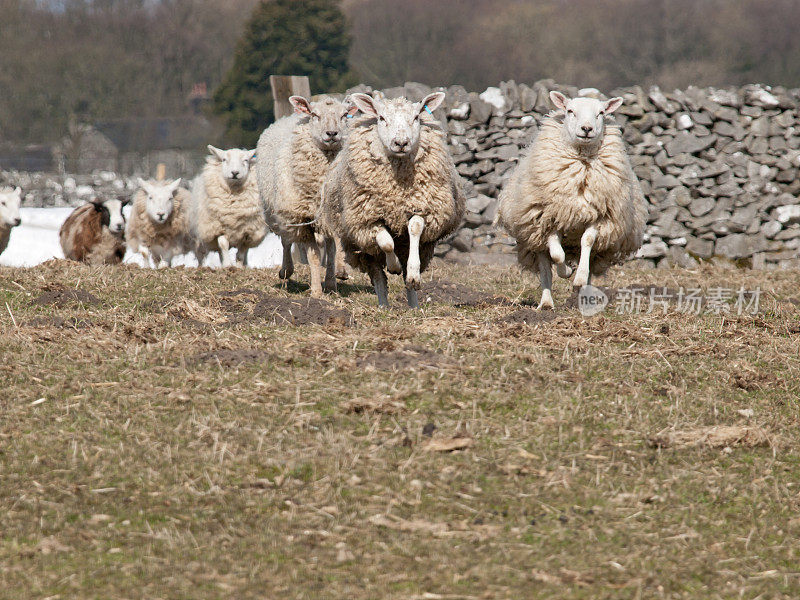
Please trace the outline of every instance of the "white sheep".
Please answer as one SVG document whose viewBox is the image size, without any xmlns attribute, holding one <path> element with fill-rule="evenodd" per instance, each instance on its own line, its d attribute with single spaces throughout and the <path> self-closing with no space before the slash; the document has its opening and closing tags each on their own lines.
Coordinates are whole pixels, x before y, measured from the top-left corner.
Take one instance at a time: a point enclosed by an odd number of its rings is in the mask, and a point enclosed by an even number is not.
<svg viewBox="0 0 800 600">
<path fill-rule="evenodd" d="M 460 179 L 448 150 L 444 133 L 430 115 L 444 101 L 444 92 L 434 92 L 416 104 L 406 99 L 380 100 L 365 94 L 352 94 L 351 99 L 367 117 L 352 125 L 341 152 L 334 163 L 323 186 L 320 219 L 325 233 L 340 235 L 349 263 L 370 275 L 380 306 L 388 306 L 387 278 L 384 268 L 405 278 L 407 299 L 410 306 L 417 308 L 421 273 L 432 259 L 435 243 L 456 229 L 463 219 L 465 200 Z"/>
<path fill-rule="evenodd" d="M 264 131 L 257 145 L 256 174 L 266 220 L 271 230 L 281 238 L 283 249 L 283 259 L 279 275 L 280 279 L 289 279 L 294 271 L 291 249 L 293 242 L 306 248 L 311 274 L 311 296 L 321 296 L 323 289 L 321 277 L 321 249 L 315 235 L 317 228 L 316 217 L 320 202 L 320 189 L 330 164 L 338 153 L 346 136 L 348 121 L 357 111 L 355 107 L 328 97 L 314 103 L 300 96 L 293 96 L 289 99 L 295 110 L 295 114 L 279 119 Z M 326 240 L 327 266 L 324 287 L 327 291 L 336 291 L 336 277 L 346 278 L 344 263 L 334 264 L 336 239 Z"/>
<path fill-rule="evenodd" d="M 222 150 L 208 145 L 210 154 L 202 173 L 193 181 L 190 215 L 190 226 L 196 246 L 195 253 L 200 267 L 209 251 L 218 251 L 223 267 L 234 266 L 230 254 L 231 247 L 236 249 L 236 266 L 247 266 L 247 256 L 249 249 L 258 246 L 267 235 L 267 226 L 264 218 L 255 176 L 251 176 L 251 167 L 255 161 L 256 151 L 238 149 Z"/>
<path fill-rule="evenodd" d="M 569 277 L 572 269 L 566 263 L 578 260 L 573 285 L 579 288 L 589 283 L 592 274 L 601 274 L 612 265 L 625 259 L 641 246 L 647 214 L 644 196 L 631 166 L 619 126 L 605 124 L 605 118 L 621 106 L 622 97 L 604 101 L 588 98 L 569 99 L 559 92 L 550 92 L 552 103 L 562 112 L 552 112 L 543 122 L 536 138 L 520 162 L 500 197 L 498 220 L 517 241 L 518 262 L 525 268 L 532 270 L 537 266 L 543 292 L 539 308 L 552 308 L 552 264 L 556 263 L 559 276 Z"/>
<path fill-rule="evenodd" d="M 0 255 L 5 250 L 8 245 L 11 233 L 11 229 L 21 224 L 20 212 L 21 194 L 21 189 L 18 187 L 12 189 L 6 188 L 0 189 Z"/>
<path fill-rule="evenodd" d="M 148 263 L 152 259 L 159 269 L 170 265 L 174 256 L 188 252 L 194 247 L 188 225 L 187 207 L 191 201 L 191 195 L 189 191 L 180 187 L 181 179 L 170 182 L 147 181 L 138 179 L 140 189 L 135 193 L 132 208 L 126 230 L 126 240 L 130 251 L 141 253 Z"/>
<path fill-rule="evenodd" d="M 127 202 L 117 199 L 97 199 L 77 208 L 71 213 L 62 226 L 59 233 L 59 239 L 65 258 L 94 265 L 122 263 L 126 248 L 124 239 L 125 221 L 123 207 Z"/>
</svg>

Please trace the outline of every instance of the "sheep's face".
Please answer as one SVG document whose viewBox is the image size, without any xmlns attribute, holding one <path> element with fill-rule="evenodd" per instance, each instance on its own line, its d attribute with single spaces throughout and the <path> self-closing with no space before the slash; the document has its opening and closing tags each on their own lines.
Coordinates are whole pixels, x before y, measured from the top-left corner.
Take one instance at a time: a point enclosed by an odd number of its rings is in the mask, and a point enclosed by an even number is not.
<svg viewBox="0 0 800 600">
<path fill-rule="evenodd" d="M 564 111 L 564 130 L 566 140 L 573 145 L 580 147 L 596 145 L 602 141 L 605 130 L 605 116 L 614 112 L 622 105 L 623 99 L 618 97 L 607 101 L 602 101 L 591 98 L 581 98 L 569 99 L 561 93 L 553 91 L 550 95 L 551 100 L 556 107 Z"/>
<path fill-rule="evenodd" d="M 172 182 L 150 182 L 139 179 L 139 184 L 147 195 L 146 204 L 146 211 L 151 220 L 158 224 L 165 224 L 170 217 L 172 213 L 174 205 L 174 199 L 177 195 L 181 180 L 178 179 Z"/>
<path fill-rule="evenodd" d="M 357 107 L 368 116 L 376 117 L 376 128 L 378 136 L 383 145 L 388 156 L 396 158 L 413 157 L 418 150 L 423 114 L 430 114 L 441 105 L 445 97 L 444 92 L 435 92 L 425 97 L 421 102 L 413 103 L 405 98 L 401 98 L 385 101 L 374 98 L 366 94 L 353 94 L 351 98 Z"/>
<path fill-rule="evenodd" d="M 21 188 L 17 187 L 12 190 L 6 189 L 0 190 L 0 224 L 9 227 L 14 227 L 21 224 L 20 214 L 21 192 Z"/>
<path fill-rule="evenodd" d="M 246 181 L 249 175 L 251 167 L 255 162 L 256 150 L 247 150 L 239 149 L 221 150 L 210 145 L 208 147 L 210 154 L 209 161 L 219 166 L 222 175 L 228 186 L 234 188 L 243 185 Z"/>
<path fill-rule="evenodd" d="M 103 204 L 108 212 L 108 228 L 111 233 L 115 235 L 122 235 L 125 229 L 125 218 L 123 212 L 123 207 L 125 203 L 121 200 L 117 199 L 112 199 L 110 200 L 106 200 Z"/>
<path fill-rule="evenodd" d="M 354 116 L 358 109 L 347 99 L 342 103 L 328 96 L 317 102 L 312 102 L 300 96 L 293 96 L 289 99 L 296 113 L 308 116 L 311 135 L 318 147 L 324 151 L 339 151 L 343 138 L 347 131 L 349 119 Z"/>
</svg>

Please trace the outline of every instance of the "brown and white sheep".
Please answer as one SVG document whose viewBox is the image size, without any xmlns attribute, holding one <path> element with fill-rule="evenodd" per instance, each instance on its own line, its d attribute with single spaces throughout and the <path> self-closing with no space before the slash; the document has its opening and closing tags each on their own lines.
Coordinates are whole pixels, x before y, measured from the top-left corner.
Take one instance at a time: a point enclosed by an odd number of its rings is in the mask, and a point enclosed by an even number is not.
<svg viewBox="0 0 800 600">
<path fill-rule="evenodd" d="M 69 216 L 60 229 L 59 238 L 65 258 L 94 265 L 122 263 L 126 248 L 124 237 L 125 223 L 123 208 L 127 201 L 116 199 L 97 199 L 75 209 Z"/>
</svg>

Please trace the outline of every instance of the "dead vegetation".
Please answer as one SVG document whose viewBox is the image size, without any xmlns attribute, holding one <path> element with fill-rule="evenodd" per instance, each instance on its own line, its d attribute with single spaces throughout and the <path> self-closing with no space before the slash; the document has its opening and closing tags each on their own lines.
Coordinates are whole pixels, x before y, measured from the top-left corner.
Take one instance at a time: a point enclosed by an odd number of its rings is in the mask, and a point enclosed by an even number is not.
<svg viewBox="0 0 800 600">
<path fill-rule="evenodd" d="M 32 270 L 0 269 L 0 452 L 2 535 L 0 539 L 0 584 L 6 597 L 201 598 L 534 598 L 797 598 L 800 590 L 797 513 L 800 509 L 798 437 L 800 378 L 797 273 L 732 271 L 707 267 L 694 271 L 612 272 L 602 285 L 612 290 L 630 286 L 763 288 L 759 314 L 684 315 L 673 310 L 583 317 L 568 303 L 544 314 L 529 305 L 538 292 L 514 269 L 434 267 L 422 312 L 408 311 L 401 297 L 389 311 L 378 310 L 364 280 L 344 288 L 344 295 L 314 301 L 297 288 L 281 289 L 274 271 L 151 270 L 84 266 L 54 261 Z"/>
</svg>

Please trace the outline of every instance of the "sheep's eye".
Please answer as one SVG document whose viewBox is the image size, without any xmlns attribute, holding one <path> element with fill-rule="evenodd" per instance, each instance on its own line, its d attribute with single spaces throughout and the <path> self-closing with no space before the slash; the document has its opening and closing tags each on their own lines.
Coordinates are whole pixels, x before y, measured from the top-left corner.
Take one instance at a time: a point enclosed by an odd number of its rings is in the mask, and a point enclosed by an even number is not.
<svg viewBox="0 0 800 600">
<path fill-rule="evenodd" d="M 605 114 L 605 112 L 601 110 L 599 114 L 599 116 L 604 116 Z"/>
<path fill-rule="evenodd" d="M 379 120 L 384 123 L 386 122 L 386 121 L 385 117 L 381 116 L 379 116 Z"/>
<path fill-rule="evenodd" d="M 574 111 L 570 109 L 568 111 L 567 109 L 567 114 L 570 115 L 574 115 Z"/>
</svg>

